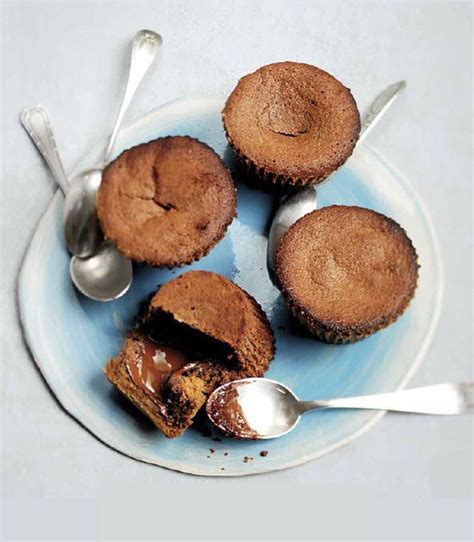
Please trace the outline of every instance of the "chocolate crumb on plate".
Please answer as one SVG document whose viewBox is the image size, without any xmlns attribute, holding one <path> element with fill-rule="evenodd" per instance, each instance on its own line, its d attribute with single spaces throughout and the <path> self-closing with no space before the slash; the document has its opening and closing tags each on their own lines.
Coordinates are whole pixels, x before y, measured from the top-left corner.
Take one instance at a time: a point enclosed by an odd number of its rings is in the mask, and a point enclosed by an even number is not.
<svg viewBox="0 0 474 542">
<path fill-rule="evenodd" d="M 263 450 L 260 452 L 260 456 L 265 457 L 268 455 L 268 451 L 267 450 Z"/>
</svg>

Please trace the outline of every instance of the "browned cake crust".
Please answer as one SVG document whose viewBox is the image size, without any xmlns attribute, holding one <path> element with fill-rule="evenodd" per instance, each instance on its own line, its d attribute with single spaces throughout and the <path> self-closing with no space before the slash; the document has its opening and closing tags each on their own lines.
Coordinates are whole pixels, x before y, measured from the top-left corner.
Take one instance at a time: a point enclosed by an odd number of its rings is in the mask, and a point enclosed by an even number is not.
<svg viewBox="0 0 474 542">
<path fill-rule="evenodd" d="M 238 161 L 252 178 L 266 187 L 277 185 L 291 188 L 319 183 L 344 163 L 352 153 L 360 132 L 360 118 L 356 103 L 350 91 L 330 74 L 312 65 L 293 62 L 279 62 L 262 67 L 250 74 L 242 77 L 225 104 L 222 116 L 228 141 L 235 152 Z"/>
<path fill-rule="evenodd" d="M 236 190 L 230 174 L 217 154 L 204 143 L 189 137 L 174 136 L 162 138 L 132 148 L 124 152 L 105 169 L 97 200 L 97 211 L 105 237 L 113 242 L 121 252 L 133 260 L 159 267 L 172 267 L 190 263 L 206 255 L 210 250 L 225 234 L 227 228 L 236 215 Z"/>
<path fill-rule="evenodd" d="M 395 221 L 379 213 L 359 207 L 331 206 L 310 213 L 299 220 L 290 228 L 283 238 L 276 257 L 276 275 L 284 298 L 291 312 L 317 338 L 332 343 L 352 342 L 363 338 L 391 324 L 405 311 L 413 296 L 416 288 L 418 275 L 417 253 L 405 232 Z"/>
<path fill-rule="evenodd" d="M 141 322 L 139 329 L 128 336 L 121 353 L 109 361 L 104 370 L 108 379 L 146 415 L 168 437 L 176 437 L 182 434 L 192 423 L 195 416 L 215 388 L 228 381 L 253 376 L 263 376 L 274 356 L 274 336 L 266 316 L 255 300 L 232 282 L 217 274 L 204 271 L 190 271 L 162 286 L 152 299 L 147 313 Z M 139 356 L 143 349 L 143 342 L 148 336 L 157 334 L 163 336 L 191 352 L 195 350 L 195 359 L 170 375 L 160 397 L 145 393 L 133 380 L 127 368 L 128 361 Z"/>
</svg>

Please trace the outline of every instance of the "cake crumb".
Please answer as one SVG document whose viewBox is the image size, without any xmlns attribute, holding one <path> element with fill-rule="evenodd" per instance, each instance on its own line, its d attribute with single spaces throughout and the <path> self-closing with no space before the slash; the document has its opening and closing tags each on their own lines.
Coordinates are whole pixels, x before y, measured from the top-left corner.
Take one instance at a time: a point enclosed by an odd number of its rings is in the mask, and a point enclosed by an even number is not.
<svg viewBox="0 0 474 542">
<path fill-rule="evenodd" d="M 267 450 L 263 450 L 260 452 L 260 456 L 265 457 L 268 455 L 268 451 Z"/>
<path fill-rule="evenodd" d="M 210 456 L 208 455 L 205 457 L 210 458 Z"/>
<path fill-rule="evenodd" d="M 210 453 L 213 454 L 215 453 L 215 449 L 211 448 L 210 449 Z"/>
<path fill-rule="evenodd" d="M 224 452 L 224 456 L 228 456 L 228 452 Z"/>
<path fill-rule="evenodd" d="M 226 469 L 223 467 L 221 467 L 222 472 L 224 470 Z"/>
</svg>

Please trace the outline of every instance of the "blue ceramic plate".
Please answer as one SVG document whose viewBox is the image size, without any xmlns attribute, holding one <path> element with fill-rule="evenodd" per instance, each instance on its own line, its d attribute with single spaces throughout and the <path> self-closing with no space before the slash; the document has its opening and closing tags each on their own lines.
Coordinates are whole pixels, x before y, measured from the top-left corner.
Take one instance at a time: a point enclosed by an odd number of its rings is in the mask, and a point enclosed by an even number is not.
<svg viewBox="0 0 474 542">
<path fill-rule="evenodd" d="M 422 360 L 438 319 L 442 289 L 442 280 L 438 248 L 429 219 L 416 193 L 385 160 L 367 146 L 361 145 L 351 159 L 319 193 L 319 205 L 353 204 L 377 210 L 397 220 L 407 231 L 418 251 L 421 266 L 419 284 L 414 300 L 404 315 L 392 326 L 356 344 L 341 346 L 323 344 L 300 335 L 293 325 L 279 295 L 269 279 L 265 265 L 267 224 L 272 205 L 272 196 L 238 183 L 238 214 L 223 240 L 204 258 L 191 266 L 173 271 L 136 266 L 132 289 L 122 299 L 106 304 L 87 300 L 72 287 L 68 273 L 69 257 L 64 245 L 62 221 L 63 196 L 57 192 L 40 221 L 24 261 L 19 282 L 19 298 L 22 324 L 33 356 L 47 382 L 65 409 L 100 440 L 122 453 L 142 461 L 197 475 L 235 476 L 259 473 L 287 468 L 316 458 L 354 440 L 381 418 L 382 413 L 347 411 L 324 411 L 308 413 L 293 433 L 275 441 L 255 442 L 224 440 L 215 443 L 191 428 L 181 438 L 167 440 L 114 391 L 101 371 L 106 361 L 120 350 L 126 330 L 130 325 L 140 302 L 159 285 L 191 268 L 212 270 L 230 278 L 255 297 L 264 308 L 276 333 L 277 355 L 266 375 L 291 387 L 300 398 L 309 399 L 392 391 L 406 384 Z M 221 99 L 185 99 L 164 106 L 123 130 L 117 149 L 121 150 L 163 135 L 187 134 L 208 143 L 225 159 L 229 159 L 220 116 L 223 103 Z M 102 149 L 99 145 L 71 174 L 92 165 Z M 269 451 L 265 459 L 258 454 L 263 448 Z M 255 458 L 244 464 L 245 455 Z"/>
</svg>

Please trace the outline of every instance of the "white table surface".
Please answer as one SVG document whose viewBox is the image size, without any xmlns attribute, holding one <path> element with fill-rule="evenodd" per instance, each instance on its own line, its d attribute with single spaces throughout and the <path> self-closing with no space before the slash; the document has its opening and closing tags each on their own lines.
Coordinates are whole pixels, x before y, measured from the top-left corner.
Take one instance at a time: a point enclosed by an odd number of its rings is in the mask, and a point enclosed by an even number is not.
<svg viewBox="0 0 474 542">
<path fill-rule="evenodd" d="M 129 53 L 127 45 L 134 32 L 142 27 L 158 30 L 165 40 L 159 65 L 151 71 L 132 106 L 128 119 L 137 118 L 152 108 L 180 96 L 228 93 L 239 77 L 268 62 L 291 59 L 313 63 L 333 73 L 352 89 L 361 111 L 385 85 L 403 78 L 409 83 L 406 91 L 368 140 L 409 178 L 428 206 L 441 246 L 446 284 L 440 325 L 413 385 L 472 379 L 472 171 L 471 167 L 472 95 L 472 5 L 467 2 L 356 2 L 274 1 L 264 2 L 226 1 L 54 2 L 2 2 L 2 316 L 2 539 L 249 540 L 386 540 L 468 540 L 472 538 L 473 436 L 472 419 L 387 415 L 373 430 L 347 447 L 311 463 L 286 471 L 239 479 L 202 479 L 135 462 L 104 446 L 62 411 L 40 376 L 23 341 L 16 308 L 16 276 L 29 239 L 54 190 L 53 181 L 18 121 L 21 108 L 39 103 L 47 105 L 67 169 L 74 165 L 92 144 L 110 130 L 120 98 Z"/>
</svg>

